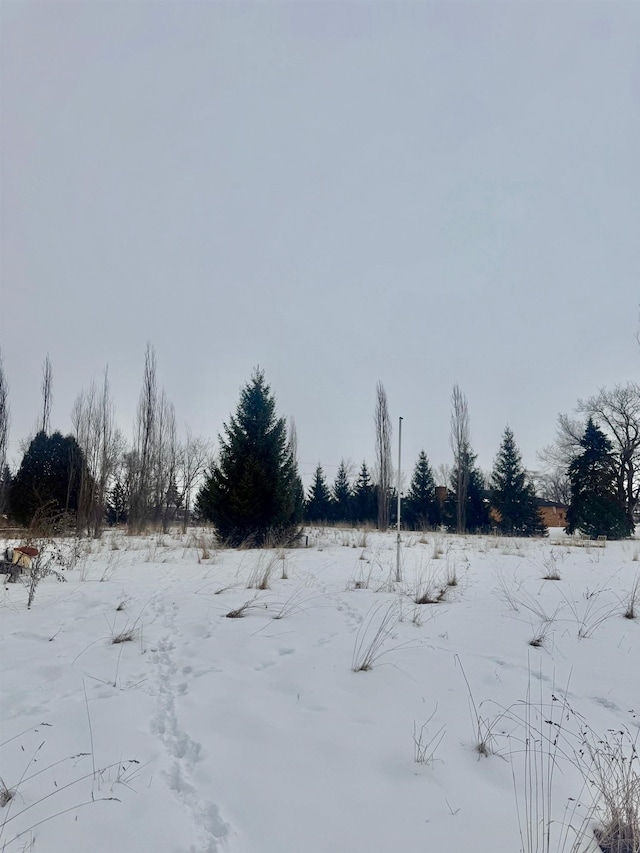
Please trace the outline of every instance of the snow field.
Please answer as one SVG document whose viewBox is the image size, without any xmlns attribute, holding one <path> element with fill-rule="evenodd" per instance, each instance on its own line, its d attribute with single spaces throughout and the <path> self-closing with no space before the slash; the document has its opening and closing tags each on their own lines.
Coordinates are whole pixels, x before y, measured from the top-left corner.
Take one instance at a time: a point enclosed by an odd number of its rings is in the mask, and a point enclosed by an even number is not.
<svg viewBox="0 0 640 853">
<path fill-rule="evenodd" d="M 5 585 L 2 598 L 0 778 L 12 797 L 0 811 L 0 850 L 190 853 L 386 853 L 390 850 L 489 851 L 571 850 L 574 836 L 564 831 L 569 819 L 578 828 L 591 800 L 572 753 L 583 722 L 594 732 L 625 731 L 630 743 L 640 730 L 640 620 L 622 616 L 640 569 L 638 542 L 608 543 L 605 549 L 568 547 L 566 539 L 528 540 L 403 533 L 401 584 L 395 584 L 395 536 L 347 530 L 310 529 L 308 547 L 280 552 L 215 549 L 206 533 L 132 538 L 109 532 L 101 542 L 85 542 L 64 584 L 49 576 L 40 583 L 30 611 L 23 585 Z M 552 753 L 545 733 L 553 723 L 561 749 L 551 784 L 535 774 L 525 720 L 539 736 L 536 758 Z M 422 743 L 442 732 L 424 763 L 416 763 L 416 739 L 426 721 Z M 552 843 L 545 849 L 535 838 L 537 822 L 552 820 Z M 370 670 L 354 672 L 352 666 L 377 642 Z M 414 604 L 427 587 L 442 593 L 439 604 Z M 489 756 L 477 753 L 478 731 L 486 739 Z M 249 602 L 240 619 L 225 616 Z M 553 567 L 560 580 L 543 580 Z M 579 850 L 597 849 L 586 838 Z M 541 647 L 528 644 L 538 634 Z"/>
</svg>

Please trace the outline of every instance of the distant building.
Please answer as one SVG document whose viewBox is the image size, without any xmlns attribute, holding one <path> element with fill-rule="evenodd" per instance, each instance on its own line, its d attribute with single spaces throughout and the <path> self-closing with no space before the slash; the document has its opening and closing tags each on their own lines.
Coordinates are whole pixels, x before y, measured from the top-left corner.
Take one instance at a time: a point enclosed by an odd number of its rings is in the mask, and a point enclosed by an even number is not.
<svg viewBox="0 0 640 853">
<path fill-rule="evenodd" d="M 441 508 L 443 506 L 449 494 L 449 489 L 445 486 L 436 486 L 435 492 L 436 494 L 436 498 Z"/>
<path fill-rule="evenodd" d="M 538 498 L 537 501 L 538 511 L 544 523 L 548 527 L 566 527 L 567 521 L 566 517 L 568 508 L 566 504 Z"/>
</svg>

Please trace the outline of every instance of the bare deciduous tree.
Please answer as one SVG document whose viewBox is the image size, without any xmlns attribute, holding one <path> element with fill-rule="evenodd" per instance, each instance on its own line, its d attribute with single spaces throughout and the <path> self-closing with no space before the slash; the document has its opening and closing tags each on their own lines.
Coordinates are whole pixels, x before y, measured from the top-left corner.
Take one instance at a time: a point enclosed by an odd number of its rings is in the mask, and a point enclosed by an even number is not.
<svg viewBox="0 0 640 853">
<path fill-rule="evenodd" d="M 137 410 L 134 454 L 131 461 L 135 461 L 135 467 L 131 473 L 131 481 L 129 527 L 134 532 L 142 532 L 147 522 L 151 485 L 151 479 L 157 409 L 157 392 L 155 352 L 152 345 L 148 342 L 145 357 L 143 384 Z"/>
<path fill-rule="evenodd" d="M 183 494 L 178 487 L 179 465 L 181 451 L 178 440 L 174 405 L 167 399 L 164 389 L 158 394 L 156 376 L 156 363 L 154 349 L 149 342 L 146 353 L 143 386 L 138 405 L 134 446 L 127 459 L 129 490 L 129 529 L 135 532 L 142 532 L 149 521 L 166 531 L 175 518 L 183 498 Z"/>
<path fill-rule="evenodd" d="M 383 384 L 379 381 L 376 388 L 376 404 L 374 416 L 375 429 L 376 471 L 378 502 L 378 528 L 383 531 L 389 526 L 389 499 L 393 473 L 391 450 L 392 427 L 388 409 L 387 397 Z"/>
<path fill-rule="evenodd" d="M 4 371 L 2 353 L 0 349 L 0 514 L 2 514 L 6 500 L 6 494 L 5 471 L 7 460 L 7 454 L 9 423 L 8 387 Z"/>
<path fill-rule="evenodd" d="M 168 530 L 170 523 L 174 519 L 180 500 L 176 481 L 178 457 L 178 448 L 177 431 L 174 406 L 167 398 L 163 388 L 159 398 L 156 416 L 156 425 L 153 444 L 153 492 L 152 499 L 154 511 L 154 523 L 161 524 L 164 532 Z"/>
<path fill-rule="evenodd" d="M 453 388 L 451 400 L 452 404 L 450 444 L 453 452 L 456 480 L 455 484 L 456 492 L 456 531 L 463 534 L 466 530 L 466 506 L 469 482 L 471 459 L 468 404 L 467 400 L 457 384 Z"/>
<path fill-rule="evenodd" d="M 38 430 L 48 434 L 50 426 L 50 416 L 52 404 L 52 368 L 50 359 L 47 353 L 43 367 L 42 389 L 43 401 L 42 416 L 39 422 Z"/>
<path fill-rule="evenodd" d="M 288 427 L 288 439 L 289 451 L 296 466 L 298 465 L 298 440 L 296 424 L 294 418 L 290 416 Z"/>
<path fill-rule="evenodd" d="M 538 497 L 558 503 L 569 505 L 571 498 L 571 486 L 566 467 L 555 465 L 550 465 L 542 470 L 531 473 L 535 488 Z M 545 451 L 542 451 L 539 455 L 540 459 Z"/>
<path fill-rule="evenodd" d="M 434 467 L 433 472 L 436 486 L 444 486 L 448 489 L 450 484 L 451 476 L 451 466 L 445 463 L 442 463 Z"/>
<path fill-rule="evenodd" d="M 99 393 L 93 380 L 88 391 L 82 391 L 76 399 L 71 416 L 77 442 L 83 451 L 85 459 L 85 466 L 82 471 L 78 512 L 78 529 L 86 529 L 87 533 L 97 538 L 101 535 L 104 520 L 107 488 L 121 450 L 122 438 L 114 426 L 114 410 L 110 392 L 107 367 L 104 374 L 102 389 Z"/>
<path fill-rule="evenodd" d="M 211 444 L 203 438 L 192 436 L 187 426 L 186 438 L 179 454 L 178 467 L 178 480 L 182 498 L 183 512 L 182 531 L 185 532 L 190 517 L 193 492 L 199 480 L 204 473 L 211 456 Z"/>
<path fill-rule="evenodd" d="M 573 419 L 565 415 L 559 415 L 556 439 L 554 443 L 543 448 L 537 455 L 543 467 L 535 473 L 534 478 L 537 492 L 540 497 L 566 504 L 570 504 L 571 496 L 570 483 L 568 475 L 568 468 L 571 462 L 581 451 L 580 441 L 584 432 L 584 423 L 579 420 Z"/>
</svg>

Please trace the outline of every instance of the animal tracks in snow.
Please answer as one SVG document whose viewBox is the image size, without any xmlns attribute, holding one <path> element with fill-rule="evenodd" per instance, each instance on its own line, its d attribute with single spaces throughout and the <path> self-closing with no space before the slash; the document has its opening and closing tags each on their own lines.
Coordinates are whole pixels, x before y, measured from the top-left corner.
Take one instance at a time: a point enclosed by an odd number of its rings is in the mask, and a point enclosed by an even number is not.
<svg viewBox="0 0 640 853">
<path fill-rule="evenodd" d="M 155 672 L 150 687 L 156 699 L 156 712 L 151 721 L 151 729 L 161 742 L 167 755 L 168 767 L 162 772 L 169 788 L 189 812 L 198 841 L 188 848 L 188 853 L 216 853 L 219 849 L 219 844 L 229 835 L 230 827 L 222 818 L 217 804 L 202 798 L 195 783 L 193 776 L 196 765 L 203 760 L 201 744 L 182 727 L 175 699 L 188 695 L 190 683 L 197 675 L 191 665 L 182 665 L 178 660 L 179 654 L 189 653 L 182 642 L 182 634 L 178 626 L 178 606 L 175 602 L 167 603 L 157 592 L 150 603 L 162 627 L 162 636 L 150 655 Z"/>
</svg>

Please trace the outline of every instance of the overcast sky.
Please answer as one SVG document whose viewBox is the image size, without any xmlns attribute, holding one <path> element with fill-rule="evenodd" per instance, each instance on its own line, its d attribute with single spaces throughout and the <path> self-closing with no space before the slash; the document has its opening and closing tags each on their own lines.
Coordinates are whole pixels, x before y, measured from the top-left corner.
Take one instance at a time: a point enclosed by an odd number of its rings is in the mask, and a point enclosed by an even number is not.
<svg viewBox="0 0 640 853">
<path fill-rule="evenodd" d="M 450 462 L 449 427 L 451 386 L 457 382 L 469 400 L 472 441 L 482 467 L 490 468 L 506 424 L 511 425 L 527 465 L 535 467 L 537 450 L 554 439 L 556 416 L 599 388 L 639 377 L 638 308 L 640 301 L 640 2 L 588 2 L 14 2 L 3 0 L 1 68 L 2 183 L 0 336 L 11 411 L 10 459 L 19 463 L 18 441 L 32 431 L 41 405 L 41 365 L 48 352 L 53 366 L 52 427 L 69 432 L 73 399 L 108 365 L 119 425 L 131 436 L 147 340 L 155 345 L 159 381 L 175 405 L 178 423 L 215 438 L 255 365 L 264 367 L 282 415 L 296 418 L 302 474 L 309 475 L 320 460 L 331 480 L 341 458 L 374 461 L 373 413 L 377 380 L 386 387 L 394 427 L 403 415 L 403 466 L 409 475 L 421 447 L 434 465 Z"/>
</svg>

